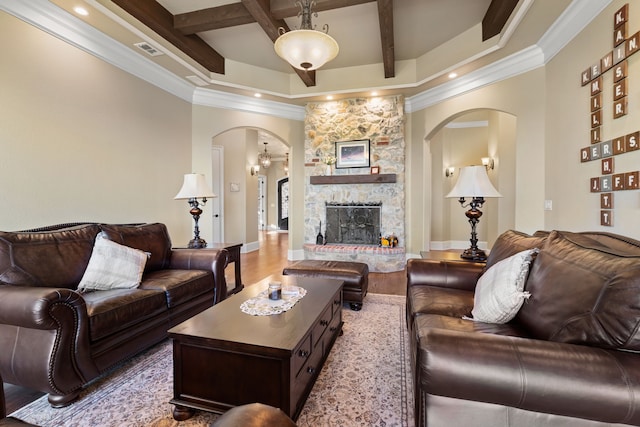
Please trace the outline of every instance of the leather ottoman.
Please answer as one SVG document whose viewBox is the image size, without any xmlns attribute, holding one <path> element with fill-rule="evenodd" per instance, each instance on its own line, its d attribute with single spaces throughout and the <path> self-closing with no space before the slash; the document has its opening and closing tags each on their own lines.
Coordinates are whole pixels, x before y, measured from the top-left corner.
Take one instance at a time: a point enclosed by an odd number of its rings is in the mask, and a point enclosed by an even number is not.
<svg viewBox="0 0 640 427">
<path fill-rule="evenodd" d="M 294 262 L 283 269 L 283 275 L 293 275 L 311 277 L 319 277 L 331 279 L 336 279 L 344 281 L 343 292 L 343 301 L 350 303 L 351 309 L 357 311 L 361 309 L 364 297 L 366 296 L 368 288 L 368 276 L 369 272 L 368 265 L 364 263 L 355 262 L 324 260 L 303 260 Z"/>
</svg>

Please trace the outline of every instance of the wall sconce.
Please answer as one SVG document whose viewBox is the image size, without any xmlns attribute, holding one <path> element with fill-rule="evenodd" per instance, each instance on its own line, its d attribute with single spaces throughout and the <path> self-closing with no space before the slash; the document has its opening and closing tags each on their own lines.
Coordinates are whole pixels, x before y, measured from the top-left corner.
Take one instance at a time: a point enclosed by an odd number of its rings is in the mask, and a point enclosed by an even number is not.
<svg viewBox="0 0 640 427">
<path fill-rule="evenodd" d="M 483 164 L 487 170 L 491 169 L 492 171 L 494 168 L 494 159 L 490 157 L 484 157 L 481 159 Z"/>
<path fill-rule="evenodd" d="M 453 167 L 449 167 L 445 169 L 445 176 L 448 178 L 453 177 L 455 170 L 455 168 Z"/>
<path fill-rule="evenodd" d="M 260 166 L 258 165 L 253 165 L 250 170 L 251 174 L 251 176 L 257 176 L 259 172 L 260 168 Z"/>
</svg>

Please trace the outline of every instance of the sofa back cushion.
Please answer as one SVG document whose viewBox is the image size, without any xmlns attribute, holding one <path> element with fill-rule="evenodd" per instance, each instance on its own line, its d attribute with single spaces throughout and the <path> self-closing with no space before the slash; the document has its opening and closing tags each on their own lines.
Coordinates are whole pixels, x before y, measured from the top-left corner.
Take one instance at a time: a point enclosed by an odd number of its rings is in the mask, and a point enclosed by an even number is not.
<svg viewBox="0 0 640 427">
<path fill-rule="evenodd" d="M 108 239 L 125 246 L 141 250 L 150 254 L 145 267 L 145 271 L 153 271 L 168 268 L 170 263 L 171 247 L 171 242 L 166 225 L 159 223 L 151 223 L 149 224 L 135 225 L 131 226 L 127 225 L 113 225 L 103 224 L 100 226 L 104 234 Z"/>
<path fill-rule="evenodd" d="M 508 230 L 500 235 L 492 247 L 487 260 L 485 271 L 497 263 L 505 259 L 524 251 L 542 247 L 546 239 L 546 236 L 536 237 L 514 230 Z"/>
<path fill-rule="evenodd" d="M 549 234 L 534 263 L 525 287 L 531 297 L 524 303 L 515 320 L 538 338 L 553 341 L 582 344 L 615 349 L 640 350 L 640 254 L 634 254 L 611 248 L 583 234 L 553 231 Z"/>
<path fill-rule="evenodd" d="M 98 225 L 83 225 L 54 231 L 36 232 L 0 232 L 0 282 L 11 285 L 75 289 L 80 281 L 89 261 L 96 236 L 100 231 Z"/>
</svg>

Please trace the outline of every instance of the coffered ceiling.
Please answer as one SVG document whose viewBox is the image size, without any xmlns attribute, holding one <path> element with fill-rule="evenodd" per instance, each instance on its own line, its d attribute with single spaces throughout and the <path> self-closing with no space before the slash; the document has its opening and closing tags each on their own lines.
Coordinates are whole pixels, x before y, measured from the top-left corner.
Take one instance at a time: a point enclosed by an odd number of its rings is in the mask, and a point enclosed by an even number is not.
<svg viewBox="0 0 640 427">
<path fill-rule="evenodd" d="M 309 73 L 295 69 L 276 55 L 272 45 L 279 27 L 294 29 L 300 27 L 299 8 L 292 0 L 63 0 L 48 0 L 53 4 L 151 61 L 193 86 L 249 96 L 259 93 L 266 99 L 298 105 L 311 101 L 324 100 L 329 95 L 339 97 L 370 96 L 373 90 L 380 95 L 402 94 L 408 97 L 449 82 L 449 72 L 456 72 L 460 77 L 535 45 L 569 6 L 576 3 L 569 0 L 316 0 L 313 24 L 320 30 L 325 24 L 340 46 L 339 56 L 318 70 Z M 140 42 L 161 54 L 151 57 L 137 46 Z M 88 10 L 89 16 L 79 16 L 73 9 L 80 5 Z"/>
</svg>

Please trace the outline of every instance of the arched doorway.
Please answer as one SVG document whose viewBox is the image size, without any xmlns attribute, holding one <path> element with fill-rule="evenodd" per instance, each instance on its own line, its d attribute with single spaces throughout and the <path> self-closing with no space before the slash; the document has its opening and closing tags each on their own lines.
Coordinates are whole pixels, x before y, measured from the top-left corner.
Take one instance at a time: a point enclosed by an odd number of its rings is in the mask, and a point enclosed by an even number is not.
<svg viewBox="0 0 640 427">
<path fill-rule="evenodd" d="M 470 227 L 458 200 L 444 198 L 457 181 L 459 168 L 471 165 L 480 165 L 484 156 L 493 160 L 493 169 L 487 168 L 488 176 L 503 197 L 499 199 L 489 199 L 482 208 L 484 214 L 478 226 L 479 247 L 490 247 L 501 232 L 515 226 L 515 168 L 516 116 L 500 111 L 487 109 L 477 109 L 458 113 L 448 118 L 431 133 L 426 140 L 431 160 L 431 214 L 426 225 L 430 231 L 430 248 L 438 250 L 447 249 L 463 249 L 469 247 Z"/>
<path fill-rule="evenodd" d="M 224 172 L 222 189 L 219 196 L 223 200 L 224 211 L 221 219 L 225 240 L 231 242 L 240 242 L 244 244 L 243 250 L 251 251 L 259 248 L 259 230 L 261 221 L 267 229 L 277 228 L 277 183 L 285 174 L 283 165 L 287 154 L 293 150 L 279 137 L 265 129 L 250 127 L 239 127 L 227 130 L 212 138 L 212 146 L 222 147 Z M 265 142 L 269 142 L 266 146 L 271 158 L 271 164 L 268 168 L 258 167 L 258 155 L 265 150 Z M 259 192 L 259 178 L 263 180 L 264 213 L 260 214 Z"/>
</svg>

